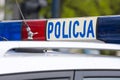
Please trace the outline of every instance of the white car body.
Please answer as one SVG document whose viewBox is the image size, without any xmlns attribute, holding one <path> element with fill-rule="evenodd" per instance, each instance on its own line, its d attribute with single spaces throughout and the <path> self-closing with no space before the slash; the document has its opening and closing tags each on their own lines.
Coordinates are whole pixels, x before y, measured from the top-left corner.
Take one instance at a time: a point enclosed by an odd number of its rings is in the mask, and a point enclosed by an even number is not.
<svg viewBox="0 0 120 80">
<path fill-rule="evenodd" d="M 120 59 L 119 57 L 97 56 L 87 55 L 71 54 L 59 52 L 50 51 L 43 53 L 38 53 L 20 52 L 16 52 L 11 50 L 11 49 L 18 48 L 40 48 L 44 49 L 51 48 L 67 48 L 65 47 L 72 48 L 88 48 L 93 49 L 93 48 L 98 49 L 109 49 L 118 50 L 120 49 L 120 45 L 112 44 L 101 44 L 91 43 L 88 46 L 87 43 L 73 42 L 45 42 L 35 41 L 37 42 L 32 41 L 16 42 L 15 41 L 11 42 L 7 41 L 9 42 L 0 42 L 1 46 L 5 46 L 1 48 L 0 67 L 0 80 L 41 80 L 45 79 L 56 80 L 64 80 L 69 79 L 65 77 L 69 77 L 70 79 L 71 80 L 80 80 L 78 79 L 83 80 L 83 76 L 85 76 L 89 75 L 90 77 L 90 79 L 89 78 L 85 78 L 85 80 L 90 80 L 91 80 L 91 76 L 98 76 L 98 78 L 102 76 L 103 77 L 107 77 L 108 80 L 110 78 L 108 77 L 114 76 L 109 80 L 119 80 L 120 78 L 115 79 L 117 78 L 115 77 L 120 77 Z M 92 48 L 92 46 L 94 44 L 98 47 L 93 46 Z M 79 74 L 82 74 L 80 77 Z M 95 80 L 97 80 L 96 77 Z M 101 77 L 100 80 L 102 79 Z"/>
<path fill-rule="evenodd" d="M 56 54 L 48 55 L 47 54 L 52 54 L 50 53 L 45 53 L 46 55 L 43 56 L 35 54 L 37 55 L 35 56 L 18 56 L 17 58 L 17 56 L 2 58 L 0 60 L 0 74 L 6 74 L 15 73 L 28 72 L 45 71 L 53 71 L 70 70 L 120 70 L 120 60 L 119 58 L 105 57 L 86 56 L 74 55 L 75 54 L 68 55 L 70 54 L 66 55 L 61 55 L 63 54 L 59 55 L 58 53 L 58 55 L 54 52 Z"/>
</svg>

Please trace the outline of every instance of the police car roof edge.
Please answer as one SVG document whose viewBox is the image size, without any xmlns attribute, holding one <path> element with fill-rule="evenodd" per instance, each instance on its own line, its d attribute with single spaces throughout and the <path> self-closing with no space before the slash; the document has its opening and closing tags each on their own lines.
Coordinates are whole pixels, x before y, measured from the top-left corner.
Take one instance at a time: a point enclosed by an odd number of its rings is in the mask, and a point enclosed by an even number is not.
<svg viewBox="0 0 120 80">
<path fill-rule="evenodd" d="M 116 44 L 112 44 L 100 43 L 92 43 L 88 42 L 90 43 L 86 42 L 60 42 L 62 41 L 58 42 L 60 41 L 55 42 L 49 41 L 51 42 L 43 41 L 3 41 L 5 42 L 0 42 L 1 48 L 0 52 L 0 56 L 4 56 L 7 51 L 11 49 L 18 48 L 76 48 L 87 49 L 85 48 L 90 49 L 101 49 L 116 50 L 120 50 L 120 45 Z"/>
<path fill-rule="evenodd" d="M 16 73 L 27 72 L 46 71 L 55 71 L 59 70 L 57 71 L 66 70 L 119 70 L 120 68 L 120 64 L 119 60 L 120 60 L 119 58 L 111 58 L 107 57 L 109 58 L 101 57 L 80 57 L 76 56 L 76 57 L 71 56 L 65 57 L 61 56 L 63 57 L 57 56 L 51 57 L 47 56 L 49 57 L 43 56 L 45 57 L 41 56 L 43 57 L 30 56 L 32 57 L 25 57 L 27 58 L 21 57 L 14 57 L 0 58 L 1 67 L 0 68 L 0 72 L 1 70 L 0 74 L 5 74 Z"/>
</svg>

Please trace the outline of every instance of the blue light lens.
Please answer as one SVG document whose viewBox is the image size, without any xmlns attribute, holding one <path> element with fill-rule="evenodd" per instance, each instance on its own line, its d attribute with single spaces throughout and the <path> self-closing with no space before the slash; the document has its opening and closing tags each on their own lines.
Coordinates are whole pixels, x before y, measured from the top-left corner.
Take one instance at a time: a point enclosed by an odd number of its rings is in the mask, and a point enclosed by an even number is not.
<svg viewBox="0 0 120 80">
<path fill-rule="evenodd" d="M 97 24 L 97 31 L 96 32 L 98 41 L 99 40 L 101 40 L 108 43 L 119 43 L 120 45 L 120 16 L 114 16 L 110 17 L 98 17 Z"/>
<path fill-rule="evenodd" d="M 3 37 L 9 39 L 7 40 L 12 41 L 12 40 L 15 41 L 19 40 L 17 41 L 21 40 L 21 34 L 22 22 L 0 22 L 0 37 Z M 0 38 L 0 41 L 4 41 L 2 40 L 4 39 Z"/>
</svg>

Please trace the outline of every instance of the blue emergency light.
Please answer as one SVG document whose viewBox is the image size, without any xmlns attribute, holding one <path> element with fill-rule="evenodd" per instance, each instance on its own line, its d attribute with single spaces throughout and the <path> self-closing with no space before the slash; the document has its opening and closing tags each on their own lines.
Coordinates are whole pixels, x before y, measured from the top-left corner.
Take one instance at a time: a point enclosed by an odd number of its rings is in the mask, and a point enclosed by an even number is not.
<svg viewBox="0 0 120 80">
<path fill-rule="evenodd" d="M 14 40 L 21 40 L 21 32 L 22 26 L 22 22 L 0 22 L 0 36 L 1 36 L 0 40 L 3 40 L 2 37 L 7 39 L 11 41 Z"/>
<path fill-rule="evenodd" d="M 109 17 L 98 17 L 97 24 L 97 31 L 96 32 L 98 41 L 99 40 L 101 40 L 107 43 L 119 43 L 120 45 L 120 16 L 113 16 Z"/>
<path fill-rule="evenodd" d="M 67 18 L 53 19 L 39 20 L 35 20 L 17 21 L 4 21 L 0 22 L 0 40 L 3 41 L 5 37 L 8 41 L 19 41 L 24 40 L 41 41 L 93 41 L 97 40 L 102 41 L 108 43 L 115 43 L 120 44 L 120 16 L 102 16 L 98 17 L 89 17 L 71 18 Z"/>
</svg>

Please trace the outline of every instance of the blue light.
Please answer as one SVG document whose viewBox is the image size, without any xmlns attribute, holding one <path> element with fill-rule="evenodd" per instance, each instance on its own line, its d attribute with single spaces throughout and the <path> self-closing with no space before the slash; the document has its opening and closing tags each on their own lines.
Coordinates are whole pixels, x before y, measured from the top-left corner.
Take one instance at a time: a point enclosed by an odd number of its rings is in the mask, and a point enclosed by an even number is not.
<svg viewBox="0 0 120 80">
<path fill-rule="evenodd" d="M 96 32 L 98 41 L 99 40 L 101 40 L 108 43 L 119 43 L 120 45 L 120 16 L 114 16 L 110 17 L 98 17 L 97 24 L 97 31 Z"/>
<path fill-rule="evenodd" d="M 19 40 L 17 41 L 21 40 L 21 33 L 22 31 L 21 30 L 22 26 L 22 22 L 0 22 L 0 36 L 3 37 L 7 38 L 9 41 L 16 41 Z M 0 37 L 0 41 L 3 41 L 2 37 L 1 39 Z"/>
</svg>

